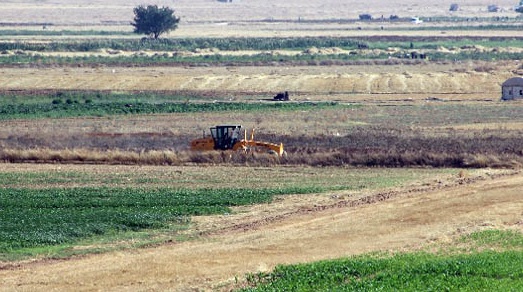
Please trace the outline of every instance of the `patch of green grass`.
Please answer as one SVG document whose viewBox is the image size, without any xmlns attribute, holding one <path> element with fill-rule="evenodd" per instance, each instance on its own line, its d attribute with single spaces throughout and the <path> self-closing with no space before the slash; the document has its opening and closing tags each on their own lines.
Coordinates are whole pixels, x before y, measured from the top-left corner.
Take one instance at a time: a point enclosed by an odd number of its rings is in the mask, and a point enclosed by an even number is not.
<svg viewBox="0 0 523 292">
<path fill-rule="evenodd" d="M 188 225 L 191 216 L 229 213 L 232 206 L 251 204 L 267 203 L 271 201 L 274 195 L 316 193 L 326 190 L 318 187 L 292 187 L 273 189 L 199 189 L 195 190 L 164 188 L 155 189 L 121 188 L 85 188 L 53 189 L 0 189 L 0 260 L 18 258 L 22 255 L 34 256 L 43 252 L 47 255 L 67 256 L 72 246 L 85 243 L 88 238 L 105 241 L 113 239 L 128 240 L 135 237 L 146 230 L 167 230 L 171 232 Z M 149 239 L 141 244 L 151 244 L 151 239 Z"/>
<path fill-rule="evenodd" d="M 414 44 L 416 49 L 423 48 L 435 48 L 439 46 L 457 46 L 477 44 L 487 47 L 521 46 L 522 39 L 509 37 L 478 38 L 464 37 L 451 38 L 437 37 L 403 37 L 376 36 L 363 38 L 353 37 L 249 37 L 227 38 L 175 38 L 169 39 L 165 38 L 158 40 L 125 39 L 119 38 L 91 40 L 63 40 L 52 42 L 0 41 L 0 51 L 17 50 L 43 52 L 96 52 L 102 49 L 107 49 L 131 51 L 149 50 L 166 52 L 179 50 L 194 51 L 198 49 L 208 49 L 215 48 L 225 51 L 252 50 L 303 50 L 313 47 L 321 48 L 338 47 L 348 49 L 358 49 L 363 44 L 371 48 L 381 48 L 385 49 L 390 46 L 402 48 L 410 48 L 410 43 Z M 468 26 L 444 27 L 409 27 L 408 30 L 489 29 L 520 29 L 521 25 L 508 25 L 502 26 L 490 25 L 475 27 Z M 114 32 L 97 32 L 111 34 Z M 88 34 L 90 32 L 77 32 Z"/>
<path fill-rule="evenodd" d="M 56 118 L 86 116 L 104 116 L 138 114 L 177 113 L 190 113 L 224 111 L 262 111 L 287 110 L 291 111 L 312 109 L 319 108 L 346 107 L 348 106 L 330 102 L 316 103 L 257 103 L 235 102 L 192 102 L 185 96 L 158 95 L 146 93 L 141 94 L 121 93 L 69 92 L 69 93 L 35 97 L 19 96 L 5 96 L 0 103 L 0 119 L 5 120 L 9 119 Z M 188 97 L 192 99 L 198 97 Z"/>
<path fill-rule="evenodd" d="M 340 37 L 285 37 L 281 38 L 269 37 L 240 37 L 236 38 L 176 38 L 170 39 L 164 38 L 157 40 L 147 40 L 143 41 L 139 38 L 133 39 L 124 39 L 120 38 L 91 40 L 63 40 L 52 42 L 29 42 L 21 41 L 17 42 L 5 41 L 0 42 L 0 51 L 7 50 L 20 50 L 42 52 L 56 52 L 60 51 L 73 52 L 80 52 L 97 51 L 101 49 L 107 49 L 133 51 L 147 50 L 164 51 L 182 50 L 193 51 L 197 49 L 214 48 L 221 50 L 231 51 L 242 50 L 265 50 L 288 49 L 305 49 L 311 47 L 337 47 L 358 48 L 359 41 L 352 38 Z"/>
<path fill-rule="evenodd" d="M 446 255 L 437 255 L 423 252 L 390 254 L 372 254 L 343 259 L 323 261 L 305 264 L 278 266 L 271 272 L 265 273 L 250 274 L 246 277 L 251 288 L 240 291 L 392 291 L 521 291 L 523 287 L 523 261 L 522 240 L 522 233 L 493 230 L 480 232 L 464 237 L 464 241 L 474 241 L 482 245 L 498 245 L 500 239 L 502 246 L 519 249 L 497 252 L 485 251 L 468 254 Z"/>
<path fill-rule="evenodd" d="M 437 176 L 452 176 L 459 172 L 455 169 L 415 169 L 401 168 L 393 169 L 379 168 L 375 169 L 363 168 L 354 169 L 348 168 L 312 168 L 305 166 L 296 166 L 291 170 L 286 167 L 236 167 L 237 174 L 232 181 L 227 175 L 231 168 L 214 166 L 212 171 L 203 171 L 197 167 L 184 167 L 180 168 L 166 167 L 157 167 L 141 170 L 121 168 L 113 171 L 98 171 L 85 166 L 83 171 L 70 171 L 66 168 L 52 171 L 43 171 L 33 170 L 10 172 L 12 171 L 0 171 L 0 188 L 35 189 L 85 187 L 112 187 L 123 186 L 131 188 L 135 187 L 149 189 L 160 188 L 168 186 L 174 188 L 189 189 L 232 188 L 236 186 L 248 186 L 259 189 L 271 189 L 280 188 L 284 189 L 300 187 L 307 188 L 315 188 L 320 192 L 331 190 L 354 190 L 369 189 L 369 190 L 399 186 L 408 182 L 430 180 Z"/>
<path fill-rule="evenodd" d="M 80 239 L 96 236 L 101 236 L 110 232 L 135 231 L 166 228 L 171 224 L 182 225 L 189 224 L 191 216 L 229 213 L 232 206 L 265 203 L 270 202 L 275 195 L 318 192 L 318 188 L 256 189 L 200 189 L 196 190 L 164 188 L 152 189 L 128 188 L 102 188 L 38 189 L 0 189 L 0 252 L 8 253 L 21 249 L 34 248 L 72 243 Z"/>
<path fill-rule="evenodd" d="M 3 186 L 10 187 L 14 185 L 41 185 L 39 186 L 59 185 L 67 183 L 86 183 L 95 182 L 88 176 L 86 176 L 79 172 L 62 172 L 58 173 L 46 172 L 25 172 L 21 173 L 7 172 L 0 172 L 0 186 L 5 187 Z"/>
<path fill-rule="evenodd" d="M 489 230 L 484 230 L 486 231 L 475 232 L 465 236 L 460 239 L 459 242 L 466 245 L 471 246 L 475 249 L 499 249 L 503 250 L 517 248 L 523 248 L 523 234 L 519 232 L 515 231 Z"/>
<path fill-rule="evenodd" d="M 185 235 L 180 233 L 188 228 L 189 224 L 178 224 L 169 224 L 166 228 L 153 230 L 149 229 L 134 231 L 125 231 L 109 230 L 105 233 L 101 235 L 95 235 L 84 238 L 76 238 L 73 242 L 54 245 L 46 245 L 13 249 L 6 252 L 0 252 L 0 260 L 5 262 L 21 260 L 29 258 L 37 258 L 42 257 L 56 259 L 68 258 L 72 256 L 101 253 L 111 251 L 132 248 L 140 248 L 172 241 L 180 242 L 193 239 L 195 235 Z"/>
<path fill-rule="evenodd" d="M 523 40 L 516 38 L 508 38 L 504 39 L 492 38 L 469 38 L 465 37 L 461 38 L 450 38 L 448 39 L 436 37 L 413 38 L 409 37 L 401 38 L 397 38 L 398 40 L 391 41 L 387 38 L 383 37 L 376 37 L 367 43 L 369 48 L 385 50 L 390 47 L 395 47 L 403 49 L 437 49 L 438 47 L 453 48 L 460 48 L 465 46 L 470 47 L 471 45 L 480 46 L 488 48 L 503 47 L 521 47 Z M 433 27 L 418 27 L 408 29 L 417 29 L 422 30 L 426 29 L 431 30 L 436 28 Z M 442 30 L 451 30 L 450 26 L 449 28 L 439 28 Z"/>
</svg>

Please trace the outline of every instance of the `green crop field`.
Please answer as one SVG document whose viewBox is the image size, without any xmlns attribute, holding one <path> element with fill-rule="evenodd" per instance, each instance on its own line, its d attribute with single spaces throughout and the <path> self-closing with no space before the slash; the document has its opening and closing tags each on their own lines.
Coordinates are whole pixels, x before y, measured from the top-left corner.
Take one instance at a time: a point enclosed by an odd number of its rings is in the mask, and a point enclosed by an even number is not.
<svg viewBox="0 0 523 292">
<path fill-rule="evenodd" d="M 312 190 L 288 189 L 275 190 L 221 189 L 213 190 L 209 189 L 195 190 L 173 189 L 169 188 L 149 190 L 134 188 L 83 188 L 34 190 L 33 189 L 0 189 L 0 198 L 2 202 L 0 242 L 0 251 L 3 253 L 18 249 L 69 243 L 76 239 L 116 231 L 139 230 L 149 228 L 166 228 L 168 223 L 187 223 L 190 216 L 228 213 L 231 206 L 269 202 L 275 194 L 304 193 Z"/>
<path fill-rule="evenodd" d="M 81 171 L 0 171 L 0 259 L 5 260 L 37 255 L 42 253 L 62 256 L 74 254 L 73 246 L 89 243 L 103 248 L 103 242 L 127 241 L 148 234 L 152 237 L 139 240 L 142 244 L 169 239 L 190 225 L 192 216 L 234 213 L 231 208 L 237 206 L 270 203 L 276 196 L 298 194 L 320 194 L 326 192 L 349 190 L 358 191 L 397 186 L 409 181 L 423 179 L 436 175 L 446 175 L 453 170 L 402 170 L 393 172 L 386 169 L 353 171 L 334 168 L 316 173 L 307 168 L 297 168 L 292 173 L 282 169 L 261 168 L 257 170 L 247 168 L 237 168 L 245 174 L 237 177 L 234 182 L 229 182 L 225 172 L 216 168 L 212 171 L 201 172 L 198 168 L 182 167 L 176 168 L 154 167 L 137 171 L 130 167 L 121 169 L 115 173 L 110 170 L 114 167 L 108 166 L 106 171 L 91 171 L 87 168 Z M 280 174 L 276 180 L 271 176 L 276 171 Z M 333 178 L 337 178 L 338 184 L 329 183 Z M 240 185 L 256 186 L 253 188 L 244 188 Z"/>
<path fill-rule="evenodd" d="M 0 120 L 17 119 L 54 118 L 101 116 L 129 115 L 136 114 L 183 113 L 218 112 L 231 111 L 274 111 L 282 110 L 292 111 L 316 109 L 331 107 L 350 107 L 327 102 L 313 103 L 306 102 L 300 103 L 264 103 L 226 102 L 198 102 L 204 97 L 177 95 L 163 95 L 146 93 L 138 94 L 122 94 L 87 92 L 61 92 L 50 96 L 20 96 L 14 95 L 0 96 Z M 197 101 L 190 103 L 190 99 Z"/>
<path fill-rule="evenodd" d="M 317 262 L 306 264 L 283 266 L 279 266 L 269 273 L 250 274 L 247 279 L 252 288 L 244 289 L 240 291 L 520 291 L 523 287 L 523 234 L 517 232 L 489 230 L 471 234 L 460 239 L 461 242 L 467 242 L 468 247 L 476 250 L 471 253 L 452 254 L 447 251 L 437 254 L 421 252 L 411 253 L 383 254 L 374 254 L 358 256 L 351 258 Z M 489 250 L 495 247 L 497 251 Z"/>
</svg>

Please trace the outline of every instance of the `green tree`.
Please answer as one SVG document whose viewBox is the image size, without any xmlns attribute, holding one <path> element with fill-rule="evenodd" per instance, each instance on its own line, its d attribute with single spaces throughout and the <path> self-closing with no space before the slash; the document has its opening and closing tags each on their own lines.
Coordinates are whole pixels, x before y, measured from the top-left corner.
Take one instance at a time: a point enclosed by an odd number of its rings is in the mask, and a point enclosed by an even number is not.
<svg viewBox="0 0 523 292">
<path fill-rule="evenodd" d="M 141 5 L 134 8 L 134 21 L 130 24 L 134 26 L 134 33 L 141 34 L 145 34 L 154 39 L 158 39 L 160 35 L 176 29 L 180 18 L 178 18 L 174 15 L 174 11 L 168 7 L 162 7 L 160 8 L 156 5 L 151 5 L 145 6 Z"/>
</svg>

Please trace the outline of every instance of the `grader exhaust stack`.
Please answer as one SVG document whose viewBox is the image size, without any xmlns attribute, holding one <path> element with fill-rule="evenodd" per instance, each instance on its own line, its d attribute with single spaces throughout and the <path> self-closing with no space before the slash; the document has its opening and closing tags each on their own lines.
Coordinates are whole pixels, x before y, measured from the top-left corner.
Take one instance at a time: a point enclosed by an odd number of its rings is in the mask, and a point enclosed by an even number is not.
<svg viewBox="0 0 523 292">
<path fill-rule="evenodd" d="M 205 137 L 191 141 L 190 145 L 190 149 L 195 151 L 226 150 L 250 152 L 248 151 L 265 151 L 270 153 L 274 153 L 281 157 L 284 154 L 283 143 L 278 144 L 267 142 L 254 140 L 254 130 L 251 132 L 250 139 L 247 139 L 247 131 L 245 130 L 243 134 L 243 139 L 240 138 L 241 130 L 241 125 L 220 125 L 215 127 L 210 128 L 211 137 Z"/>
</svg>

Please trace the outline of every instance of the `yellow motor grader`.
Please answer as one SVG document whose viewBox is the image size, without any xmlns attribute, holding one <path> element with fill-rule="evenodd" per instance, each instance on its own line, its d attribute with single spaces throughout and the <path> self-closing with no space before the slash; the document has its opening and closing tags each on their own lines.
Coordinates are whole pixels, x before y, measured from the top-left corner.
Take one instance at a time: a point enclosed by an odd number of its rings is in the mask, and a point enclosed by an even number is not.
<svg viewBox="0 0 523 292">
<path fill-rule="evenodd" d="M 251 132 L 250 139 L 247 139 L 247 130 L 243 131 L 243 139 L 241 138 L 242 126 L 240 125 L 220 125 L 210 128 L 211 137 L 207 137 L 204 132 L 204 138 L 197 139 L 190 142 L 190 149 L 196 151 L 224 150 L 243 151 L 247 152 L 252 151 L 266 150 L 267 152 L 274 153 L 281 157 L 284 154 L 283 143 L 278 144 L 254 140 L 254 130 Z"/>
</svg>

